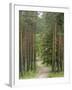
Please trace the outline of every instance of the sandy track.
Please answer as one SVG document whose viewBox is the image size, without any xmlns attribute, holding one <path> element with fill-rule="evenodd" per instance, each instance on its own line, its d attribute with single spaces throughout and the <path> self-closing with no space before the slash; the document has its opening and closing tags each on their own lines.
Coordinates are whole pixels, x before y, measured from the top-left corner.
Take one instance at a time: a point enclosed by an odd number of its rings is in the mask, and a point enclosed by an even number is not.
<svg viewBox="0 0 72 90">
<path fill-rule="evenodd" d="M 48 75 L 49 71 L 48 67 L 42 64 L 42 61 L 37 61 L 37 71 L 38 73 L 36 77 L 39 78 L 48 78 Z"/>
</svg>

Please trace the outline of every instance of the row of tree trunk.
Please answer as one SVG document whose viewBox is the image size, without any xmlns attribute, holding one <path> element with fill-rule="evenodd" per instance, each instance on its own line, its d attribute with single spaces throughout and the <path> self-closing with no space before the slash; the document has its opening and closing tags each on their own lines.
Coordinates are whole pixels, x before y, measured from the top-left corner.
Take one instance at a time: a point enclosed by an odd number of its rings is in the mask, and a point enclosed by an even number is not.
<svg viewBox="0 0 72 90">
<path fill-rule="evenodd" d="M 52 59 L 52 70 L 53 72 L 57 71 L 58 72 L 63 71 L 64 67 L 64 45 L 63 47 L 64 43 L 64 38 L 61 32 L 62 28 L 62 25 L 58 25 L 57 23 L 54 24 L 54 28 L 53 31 L 54 29 L 53 34 L 53 46 Z"/>
<path fill-rule="evenodd" d="M 23 16 L 21 12 L 20 12 L 19 16 L 20 15 L 19 32 L 19 71 L 21 74 L 22 76 L 25 72 L 29 71 L 33 71 L 31 70 L 35 71 L 36 69 L 36 57 L 35 54 L 36 56 L 35 51 L 35 36 L 36 24 L 32 22 L 34 21 L 30 20 L 32 19 L 31 15 L 29 18 L 30 19 L 26 18 L 25 17 L 27 16 Z M 23 22 L 22 22 L 24 19 L 25 18 L 25 20 L 27 21 L 28 20 L 28 22 Z"/>
</svg>

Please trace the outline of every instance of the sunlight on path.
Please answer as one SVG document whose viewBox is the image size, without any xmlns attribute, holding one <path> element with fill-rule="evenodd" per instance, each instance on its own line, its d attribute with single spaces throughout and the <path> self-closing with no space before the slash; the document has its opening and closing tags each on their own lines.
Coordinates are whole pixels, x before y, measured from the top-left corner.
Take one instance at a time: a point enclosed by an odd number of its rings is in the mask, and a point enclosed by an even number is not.
<svg viewBox="0 0 72 90">
<path fill-rule="evenodd" d="M 37 71 L 38 73 L 36 77 L 39 78 L 48 78 L 48 74 L 50 70 L 49 71 L 48 67 L 42 64 L 42 61 L 38 60 L 37 63 Z"/>
</svg>

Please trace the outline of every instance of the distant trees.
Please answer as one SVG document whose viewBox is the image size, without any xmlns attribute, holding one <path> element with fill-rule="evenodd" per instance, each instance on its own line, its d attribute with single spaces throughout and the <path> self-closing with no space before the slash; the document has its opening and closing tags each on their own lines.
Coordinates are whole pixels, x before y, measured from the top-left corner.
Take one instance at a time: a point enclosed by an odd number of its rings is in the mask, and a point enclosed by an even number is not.
<svg viewBox="0 0 72 90">
<path fill-rule="evenodd" d="M 64 14 L 62 13 L 55 13 L 51 12 L 53 13 L 44 13 L 44 19 L 46 20 L 45 25 L 46 23 L 46 30 L 43 36 L 42 42 L 43 40 L 42 49 L 42 53 L 43 63 L 46 63 L 47 65 L 51 65 L 52 69 L 53 72 L 58 71 L 63 71 L 64 67 L 64 26 L 63 28 L 64 24 Z"/>
</svg>

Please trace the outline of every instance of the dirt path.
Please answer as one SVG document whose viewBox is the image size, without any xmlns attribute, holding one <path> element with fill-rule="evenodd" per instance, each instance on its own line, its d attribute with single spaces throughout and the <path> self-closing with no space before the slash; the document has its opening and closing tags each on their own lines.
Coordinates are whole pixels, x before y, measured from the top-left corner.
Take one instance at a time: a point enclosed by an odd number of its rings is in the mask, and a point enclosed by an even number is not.
<svg viewBox="0 0 72 90">
<path fill-rule="evenodd" d="M 36 77 L 39 78 L 47 78 L 48 76 L 49 71 L 50 71 L 47 66 L 43 65 L 42 62 L 43 61 L 37 61 L 37 71 L 38 73 Z"/>
</svg>

